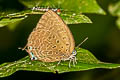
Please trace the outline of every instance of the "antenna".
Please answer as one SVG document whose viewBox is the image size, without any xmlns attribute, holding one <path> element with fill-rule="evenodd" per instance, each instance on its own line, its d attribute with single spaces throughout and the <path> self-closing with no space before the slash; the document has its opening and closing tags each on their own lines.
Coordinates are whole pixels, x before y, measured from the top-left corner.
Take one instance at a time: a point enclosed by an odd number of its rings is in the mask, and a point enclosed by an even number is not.
<svg viewBox="0 0 120 80">
<path fill-rule="evenodd" d="M 87 36 L 80 44 L 79 43 L 77 47 L 80 47 L 88 38 Z"/>
</svg>

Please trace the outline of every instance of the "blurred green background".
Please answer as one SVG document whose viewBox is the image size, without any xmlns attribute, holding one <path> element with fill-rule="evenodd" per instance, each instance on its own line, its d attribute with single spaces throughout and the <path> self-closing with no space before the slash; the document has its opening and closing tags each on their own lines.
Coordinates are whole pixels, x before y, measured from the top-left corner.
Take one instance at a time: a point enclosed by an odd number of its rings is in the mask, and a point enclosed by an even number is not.
<svg viewBox="0 0 120 80">
<path fill-rule="evenodd" d="M 87 49 L 93 53 L 98 59 L 104 62 L 117 63 L 119 63 L 120 65 L 120 31 L 116 25 L 115 22 L 117 18 L 118 17 L 114 17 L 109 13 L 108 8 L 108 6 L 112 3 L 114 3 L 118 1 L 119 0 L 97 0 L 98 4 L 106 11 L 107 15 L 87 14 L 86 15 L 94 22 L 91 24 L 76 24 L 68 25 L 72 32 L 76 42 L 76 45 L 78 45 L 83 39 L 87 37 L 90 38 L 80 47 Z M 41 15 L 29 15 L 29 17 L 20 22 L 15 23 L 8 25 L 10 27 L 5 26 L 0 28 L 0 64 L 4 63 L 5 62 L 10 62 L 18 60 L 22 58 L 27 55 L 29 54 L 24 51 L 23 53 L 21 50 L 18 50 L 18 47 L 24 47 L 27 41 L 28 36 L 32 30 L 35 26 Z M 118 68 L 116 69 L 111 70 L 107 69 L 97 69 L 85 71 L 73 72 L 65 73 L 61 74 L 47 73 L 42 72 L 24 71 L 18 71 L 12 75 L 8 77 L 2 78 L 0 78 L 0 80 L 11 80 L 26 79 L 30 79 L 49 80 L 120 80 L 120 69 Z M 12 9 L 20 11 L 26 8 L 16 0 L 0 0 L 0 9 L 3 10 Z M 17 27 L 13 27 L 16 25 L 17 25 Z"/>
</svg>

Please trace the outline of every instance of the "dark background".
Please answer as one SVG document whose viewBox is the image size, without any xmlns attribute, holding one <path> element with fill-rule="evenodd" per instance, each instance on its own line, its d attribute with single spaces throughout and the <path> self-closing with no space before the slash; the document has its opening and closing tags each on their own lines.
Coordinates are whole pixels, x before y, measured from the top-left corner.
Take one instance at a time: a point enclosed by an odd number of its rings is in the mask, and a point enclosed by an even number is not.
<svg viewBox="0 0 120 80">
<path fill-rule="evenodd" d="M 108 11 L 108 7 L 110 3 L 113 3 L 117 1 L 118 0 L 97 0 L 98 4 L 106 11 L 107 15 L 87 14 L 86 15 L 94 22 L 91 24 L 82 24 L 68 25 L 72 32 L 76 42 L 76 45 L 80 43 L 84 38 L 89 37 L 89 39 L 80 47 L 87 49 L 93 53 L 98 59 L 104 62 L 119 63 L 120 65 L 120 31 L 116 25 L 115 22 L 117 18 L 118 17 L 113 17 Z M 35 26 L 40 17 L 40 15 L 29 15 L 29 17 L 22 21 L 18 23 L 17 22 L 17 27 L 12 28 L 6 27 L 8 26 L 2 27 L 0 29 L 0 64 L 4 63 L 5 62 L 9 62 L 21 59 L 22 58 L 27 55 L 29 55 L 25 52 L 20 51 L 22 50 L 18 50 L 18 47 L 22 47 L 26 44 L 27 40 L 27 38 L 29 34 Z M 49 80 L 120 80 L 120 68 L 116 68 L 118 69 L 111 69 L 113 70 L 105 69 L 96 69 L 84 71 L 72 72 L 60 74 L 48 73 L 43 72 L 23 71 L 18 71 L 10 76 L 4 78 L 0 78 L 0 80 L 11 80 L 26 79 L 30 79 Z M 1 10 L 14 9 L 20 11 L 24 9 L 25 7 L 16 0 L 0 0 L 0 8 Z M 11 27 L 15 24 L 11 24 L 11 26 L 9 27 Z"/>
</svg>

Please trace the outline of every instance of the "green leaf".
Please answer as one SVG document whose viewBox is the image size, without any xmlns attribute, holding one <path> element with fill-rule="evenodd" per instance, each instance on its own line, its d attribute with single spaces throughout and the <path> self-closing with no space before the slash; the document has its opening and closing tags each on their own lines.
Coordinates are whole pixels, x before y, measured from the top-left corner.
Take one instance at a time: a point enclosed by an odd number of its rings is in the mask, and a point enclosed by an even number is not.
<svg viewBox="0 0 120 80">
<path fill-rule="evenodd" d="M 116 21 L 116 23 L 119 29 L 120 29 L 120 15 Z"/>
<path fill-rule="evenodd" d="M 120 30 L 120 1 L 117 2 L 113 4 L 110 4 L 108 10 L 109 8 L 109 12 L 114 16 L 117 16 L 118 18 L 116 22 L 117 25 Z"/>
<path fill-rule="evenodd" d="M 120 1 L 117 2 L 109 5 L 109 9 L 108 7 L 110 13 L 115 16 L 120 16 Z"/>
<path fill-rule="evenodd" d="M 75 13 L 94 13 L 101 14 L 105 14 L 105 13 L 100 7 L 97 3 L 96 0 L 18 0 L 26 6 L 26 7 L 31 8 L 37 6 L 43 7 L 46 8 L 48 7 L 53 8 L 59 8 L 64 10 L 65 11 L 69 11 L 70 12 L 71 11 Z"/>
<path fill-rule="evenodd" d="M 1 10 L 0 8 L 0 17 L 2 17 L 12 13 L 18 12 L 18 11 L 13 9 Z"/>
<path fill-rule="evenodd" d="M 72 0 L 18 0 L 22 3 L 29 8 L 31 8 L 37 6 L 43 7 L 46 8 L 48 7 L 53 8 L 59 8 L 61 9 L 61 13 L 60 15 L 67 24 L 72 24 L 87 23 L 92 23 L 92 21 L 86 16 L 80 13 L 90 13 L 105 14 L 105 13 L 100 7 L 95 0 L 74 0 L 76 1 Z M 24 10 L 20 12 L 14 13 L 10 13 L 12 12 L 16 12 L 13 10 L 14 11 L 9 10 L 1 12 L 0 15 L 0 27 L 2 27 L 14 22 L 22 20 L 26 18 L 27 14 L 42 14 L 44 13 L 39 11 L 39 12 L 32 11 L 31 9 L 28 10 Z M 74 6 L 73 4 L 74 2 Z"/>
<path fill-rule="evenodd" d="M 8 25 L 8 24 L 16 22 L 24 19 L 27 18 L 28 15 L 31 14 L 42 14 L 45 12 L 38 12 L 40 11 L 37 12 L 29 10 L 24 10 L 26 11 L 22 11 L 17 13 L 8 14 L 7 16 L 2 16 L 0 22 L 0 27 L 2 27 Z M 74 14 L 70 12 L 68 13 L 64 14 L 66 13 L 62 13 L 61 12 L 60 17 L 62 17 L 62 18 L 65 22 L 67 24 L 72 24 L 85 23 L 92 23 L 92 21 L 86 16 L 82 14 L 75 14 L 74 12 Z"/>
<path fill-rule="evenodd" d="M 69 14 L 60 14 L 60 17 L 64 20 L 66 24 L 73 24 L 86 23 L 92 23 L 92 21 L 86 16 L 82 14 L 78 14 L 73 13 Z"/>
<path fill-rule="evenodd" d="M 73 71 L 82 71 L 92 69 L 98 68 L 102 68 L 111 69 L 120 67 L 120 64 L 116 64 L 108 63 L 101 62 L 94 57 L 94 55 L 92 55 L 92 53 L 87 50 L 80 48 L 76 48 L 77 54 L 77 63 L 74 67 L 71 62 L 71 67 L 68 66 L 69 62 L 70 61 L 62 61 L 58 66 L 57 63 L 59 62 L 48 63 L 37 61 L 31 61 L 29 57 L 30 56 L 25 56 L 27 57 L 23 58 L 20 60 L 13 62 L 4 63 L 0 65 L 0 77 L 5 77 L 10 75 L 19 70 L 35 71 L 48 72 L 54 72 L 58 71 L 56 72 L 61 73 Z"/>
<path fill-rule="evenodd" d="M 25 18 L 20 18 L 16 19 L 18 18 L 13 19 L 5 18 L 7 19 L 2 19 L 0 22 L 0 27 L 2 27 L 7 25 L 11 23 L 15 23 L 16 22 L 24 19 Z"/>
<path fill-rule="evenodd" d="M 2 16 L 5 14 L 1 15 L 0 20 L 0 27 L 2 27 L 8 25 L 8 24 L 17 22 L 22 20 L 26 18 L 27 16 L 23 14 L 17 13 L 11 13 L 13 14 L 9 14 L 5 16 Z"/>
</svg>

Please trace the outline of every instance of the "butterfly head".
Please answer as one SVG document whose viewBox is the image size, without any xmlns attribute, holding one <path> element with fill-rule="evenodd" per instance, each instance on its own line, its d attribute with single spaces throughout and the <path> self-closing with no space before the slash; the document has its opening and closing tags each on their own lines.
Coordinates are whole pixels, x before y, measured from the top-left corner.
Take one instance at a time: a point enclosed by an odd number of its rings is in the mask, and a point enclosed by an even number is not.
<svg viewBox="0 0 120 80">
<path fill-rule="evenodd" d="M 74 57 L 77 53 L 77 51 L 75 50 L 73 50 L 72 54 Z"/>
</svg>

